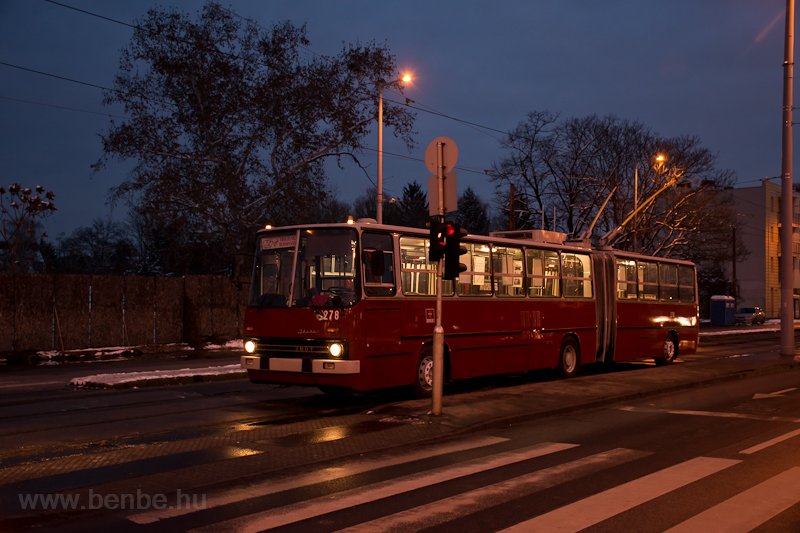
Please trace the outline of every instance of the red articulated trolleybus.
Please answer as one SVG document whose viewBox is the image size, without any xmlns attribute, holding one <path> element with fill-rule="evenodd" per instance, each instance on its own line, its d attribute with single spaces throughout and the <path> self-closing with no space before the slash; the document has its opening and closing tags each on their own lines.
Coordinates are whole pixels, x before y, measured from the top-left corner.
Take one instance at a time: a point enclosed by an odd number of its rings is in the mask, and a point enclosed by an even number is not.
<svg viewBox="0 0 800 533">
<path fill-rule="evenodd" d="M 695 268 L 693 263 L 568 243 L 560 233 L 531 230 L 482 236 L 468 235 L 461 240 L 467 251 L 460 259 L 468 267 L 456 280 L 443 282 L 443 309 L 445 381 L 555 367 L 564 376 L 573 376 L 582 364 L 654 358 L 658 364 L 670 363 L 680 354 L 692 354 L 697 350 L 699 326 Z M 362 391 L 411 385 L 419 395 L 429 394 L 432 387 L 432 339 L 435 320 L 436 263 L 428 262 L 429 231 L 360 221 L 353 223 L 307 225 L 265 229 L 258 232 L 251 298 L 245 313 L 243 366 L 252 382 L 312 385 L 326 392 Z"/>
</svg>

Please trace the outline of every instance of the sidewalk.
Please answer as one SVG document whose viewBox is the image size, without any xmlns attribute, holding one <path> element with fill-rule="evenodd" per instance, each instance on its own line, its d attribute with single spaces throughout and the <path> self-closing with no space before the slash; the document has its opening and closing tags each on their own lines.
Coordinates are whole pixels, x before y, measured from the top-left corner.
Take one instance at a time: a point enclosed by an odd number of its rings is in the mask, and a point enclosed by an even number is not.
<svg viewBox="0 0 800 533">
<path fill-rule="evenodd" d="M 800 357 L 776 357 L 753 357 L 748 360 L 730 358 L 705 361 L 699 360 L 667 366 L 628 371 L 578 376 L 574 378 L 527 383 L 514 386 L 445 396 L 443 400 L 442 415 L 437 418 L 429 414 L 431 399 L 410 400 L 380 407 L 374 413 L 404 418 L 422 418 L 450 427 L 452 431 L 471 431 L 485 427 L 510 424 L 623 401 L 632 401 L 640 398 L 758 375 L 764 375 L 800 368 Z"/>
</svg>

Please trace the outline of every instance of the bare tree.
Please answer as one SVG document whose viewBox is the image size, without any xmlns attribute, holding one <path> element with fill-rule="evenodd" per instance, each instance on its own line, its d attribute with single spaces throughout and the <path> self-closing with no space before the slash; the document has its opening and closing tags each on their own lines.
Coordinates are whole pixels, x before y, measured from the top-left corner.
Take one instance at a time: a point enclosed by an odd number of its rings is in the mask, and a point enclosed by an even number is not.
<svg viewBox="0 0 800 533">
<path fill-rule="evenodd" d="M 725 207 L 724 189 L 734 182 L 733 172 L 716 169 L 716 158 L 694 137 L 660 138 L 639 123 L 608 117 L 593 116 L 561 120 L 557 115 L 543 112 L 532 113 L 509 135 L 505 147 L 506 156 L 491 170 L 501 209 L 507 204 L 509 186 L 514 185 L 517 229 L 540 227 L 542 219 L 546 229 L 554 227 L 575 238 L 589 232 L 592 222 L 599 213 L 598 223 L 589 233 L 596 238 L 624 225 L 615 235 L 614 246 L 656 255 L 690 257 L 695 253 L 702 253 L 702 236 L 712 227 L 730 224 L 732 215 Z M 666 161 L 656 164 L 654 158 L 657 153 L 666 154 Z M 635 217 L 627 220 L 637 207 L 642 208 Z M 610 201 L 604 210 L 600 210 L 607 197 Z M 650 196 L 656 200 L 645 203 Z"/>
<path fill-rule="evenodd" d="M 216 3 L 207 3 L 194 21 L 189 15 L 168 9 L 153 8 L 138 22 L 129 46 L 122 52 L 113 90 L 106 92 L 105 103 L 123 105 L 128 118 L 120 123 L 112 122 L 103 139 L 104 156 L 96 165 L 101 166 L 110 158 L 132 159 L 137 163 L 128 179 L 113 191 L 114 199 L 128 198 L 139 213 L 163 228 L 165 235 L 177 229 L 185 234 L 170 246 L 203 249 L 202 242 L 219 242 L 210 252 L 220 256 L 219 264 L 246 245 L 253 230 L 266 222 L 281 224 L 313 221 L 332 195 L 328 186 L 324 160 L 347 157 L 355 159 L 376 117 L 377 85 L 395 75 L 395 60 L 386 47 L 374 45 L 347 45 L 335 56 L 304 59 L 309 42 L 305 28 L 285 22 L 265 30 Z M 405 107 L 388 104 L 384 113 L 384 123 L 411 146 L 413 115 Z"/>
<path fill-rule="evenodd" d="M 39 248 L 39 241 L 46 237 L 38 221 L 56 210 L 53 200 L 55 195 L 52 191 L 47 191 L 43 186 L 38 185 L 33 189 L 23 186 L 18 183 L 14 183 L 7 188 L 0 186 L 0 264 L 4 269 L 12 272 L 31 270 L 36 260 L 35 256 Z"/>
</svg>

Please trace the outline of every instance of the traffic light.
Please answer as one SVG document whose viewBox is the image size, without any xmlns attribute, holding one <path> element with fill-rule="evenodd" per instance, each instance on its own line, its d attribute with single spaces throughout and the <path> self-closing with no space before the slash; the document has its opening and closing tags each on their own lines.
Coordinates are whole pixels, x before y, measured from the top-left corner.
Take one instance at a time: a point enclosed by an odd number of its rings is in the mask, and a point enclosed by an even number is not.
<svg viewBox="0 0 800 533">
<path fill-rule="evenodd" d="M 436 262 L 443 258 L 446 251 L 447 239 L 447 229 L 450 225 L 445 223 L 443 220 L 436 218 L 431 218 L 430 223 L 430 233 L 428 258 L 430 262 Z"/>
<path fill-rule="evenodd" d="M 461 238 L 467 235 L 467 231 L 458 225 L 452 224 L 447 224 L 448 228 L 446 230 L 447 235 L 446 242 L 444 270 L 442 278 L 449 280 L 455 280 L 463 272 L 467 270 L 467 266 L 460 262 L 460 256 L 467 253 L 467 248 L 461 244 Z"/>
</svg>

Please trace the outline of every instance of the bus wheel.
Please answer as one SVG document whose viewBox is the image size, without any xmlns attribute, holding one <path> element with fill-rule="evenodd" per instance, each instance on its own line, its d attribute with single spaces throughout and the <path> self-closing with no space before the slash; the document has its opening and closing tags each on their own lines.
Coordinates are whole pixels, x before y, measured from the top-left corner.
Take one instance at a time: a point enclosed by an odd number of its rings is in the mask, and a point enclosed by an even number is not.
<svg viewBox="0 0 800 533">
<path fill-rule="evenodd" d="M 433 355 L 429 350 L 425 350 L 420 356 L 417 363 L 415 380 L 413 386 L 414 394 L 418 397 L 428 397 L 432 395 L 433 379 Z"/>
<path fill-rule="evenodd" d="M 656 365 L 665 365 L 673 363 L 677 355 L 677 349 L 675 337 L 673 334 L 668 334 L 665 339 L 663 346 L 663 354 L 659 357 L 655 358 Z"/>
<path fill-rule="evenodd" d="M 571 337 L 564 338 L 561 348 L 558 369 L 559 374 L 563 377 L 568 378 L 574 376 L 577 372 L 579 367 L 580 353 L 577 341 Z"/>
</svg>

